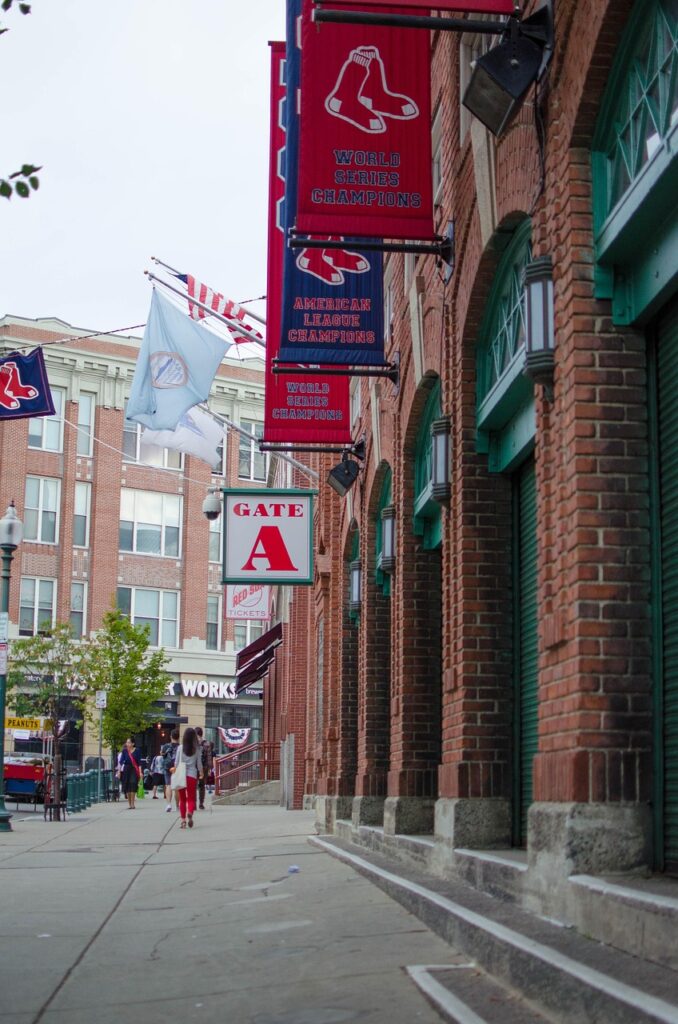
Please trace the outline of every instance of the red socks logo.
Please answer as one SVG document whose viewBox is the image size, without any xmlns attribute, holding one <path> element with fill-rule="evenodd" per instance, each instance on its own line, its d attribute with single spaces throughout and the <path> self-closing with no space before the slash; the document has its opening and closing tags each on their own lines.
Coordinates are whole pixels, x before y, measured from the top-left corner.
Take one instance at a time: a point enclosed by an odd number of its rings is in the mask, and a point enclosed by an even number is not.
<svg viewBox="0 0 678 1024">
<path fill-rule="evenodd" d="M 0 365 L 0 407 L 14 411 L 20 407 L 20 399 L 35 399 L 39 393 L 37 389 L 29 385 L 24 385 L 21 381 L 18 368 L 15 362 L 10 361 Z"/>
<path fill-rule="evenodd" d="M 328 285 L 338 286 L 344 283 L 344 273 L 366 273 L 370 268 L 370 263 L 362 254 L 348 250 L 338 249 L 325 249 L 305 248 L 300 251 L 295 264 L 302 272 L 311 274 Z M 341 236 L 328 236 L 326 241 L 342 241 Z"/>
<path fill-rule="evenodd" d="M 409 120 L 416 118 L 419 113 L 418 105 L 406 95 L 392 92 L 388 89 L 384 65 L 377 48 L 372 46 L 361 46 L 352 50 L 341 69 L 333 90 L 325 101 L 325 108 L 331 115 L 345 120 L 365 132 L 372 134 L 387 132 L 386 118 Z"/>
</svg>

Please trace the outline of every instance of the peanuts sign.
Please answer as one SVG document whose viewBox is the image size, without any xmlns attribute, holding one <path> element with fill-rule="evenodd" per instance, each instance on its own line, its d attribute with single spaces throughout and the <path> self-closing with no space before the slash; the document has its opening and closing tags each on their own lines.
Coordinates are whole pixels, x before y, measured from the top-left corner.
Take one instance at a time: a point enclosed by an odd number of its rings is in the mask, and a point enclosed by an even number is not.
<svg viewBox="0 0 678 1024">
<path fill-rule="evenodd" d="M 313 492 L 302 490 L 265 489 L 261 490 L 224 488 L 224 543 L 223 584 L 232 584 L 253 581 L 274 584 L 311 584 L 313 580 L 312 539 L 313 507 Z"/>
</svg>

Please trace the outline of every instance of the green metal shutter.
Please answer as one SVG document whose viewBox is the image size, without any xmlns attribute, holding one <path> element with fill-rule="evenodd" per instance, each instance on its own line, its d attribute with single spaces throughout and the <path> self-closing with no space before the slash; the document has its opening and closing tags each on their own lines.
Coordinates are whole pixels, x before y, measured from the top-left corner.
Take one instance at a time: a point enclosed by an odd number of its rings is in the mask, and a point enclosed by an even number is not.
<svg viewBox="0 0 678 1024">
<path fill-rule="evenodd" d="M 537 535 L 536 480 L 534 461 L 529 460 L 514 477 L 514 515 L 515 645 L 515 721 L 514 738 L 515 746 L 514 767 L 514 842 L 518 845 L 524 844 L 527 836 L 527 813 L 532 800 L 533 760 L 538 748 L 538 649 L 537 626 Z"/>
<path fill-rule="evenodd" d="M 663 723 L 664 799 L 664 856 L 666 868 L 678 868 L 678 303 L 674 302 L 658 324 L 657 345 L 660 492 L 661 496 L 661 537 L 663 637 L 663 702 Z"/>
</svg>

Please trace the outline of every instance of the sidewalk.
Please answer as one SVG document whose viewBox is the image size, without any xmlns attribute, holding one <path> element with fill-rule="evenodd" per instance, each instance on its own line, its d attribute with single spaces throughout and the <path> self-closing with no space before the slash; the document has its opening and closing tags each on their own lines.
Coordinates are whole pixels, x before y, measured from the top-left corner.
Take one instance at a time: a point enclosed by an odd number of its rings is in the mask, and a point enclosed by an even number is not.
<svg viewBox="0 0 678 1024">
<path fill-rule="evenodd" d="M 437 1022 L 441 1019 L 404 972 L 407 965 L 455 964 L 454 952 L 419 921 L 355 871 L 307 841 L 313 830 L 313 814 L 270 807 L 217 807 L 196 813 L 196 828 L 180 832 L 177 813 L 165 814 L 165 803 L 144 799 L 131 814 L 124 804 L 99 804 L 60 823 L 48 823 L 30 812 L 13 814 L 13 833 L 0 834 L 0 1024 L 98 1024 L 236 1021 L 242 1024 L 335 1024 L 342 1022 Z"/>
</svg>

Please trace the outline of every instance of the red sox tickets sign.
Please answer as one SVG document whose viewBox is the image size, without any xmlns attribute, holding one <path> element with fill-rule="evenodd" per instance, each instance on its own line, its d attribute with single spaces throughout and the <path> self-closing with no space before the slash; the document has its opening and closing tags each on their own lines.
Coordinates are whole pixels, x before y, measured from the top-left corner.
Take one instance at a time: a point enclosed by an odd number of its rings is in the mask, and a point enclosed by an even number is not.
<svg viewBox="0 0 678 1024">
<path fill-rule="evenodd" d="M 312 234 L 385 238 L 426 239 L 434 237 L 431 156 L 430 71 L 430 33 L 389 27 L 311 22 L 313 0 L 304 0 L 302 32 L 301 111 L 297 231 Z"/>
<path fill-rule="evenodd" d="M 313 491 L 292 489 L 266 489 L 262 490 L 224 488 L 224 513 L 223 518 L 224 542 L 223 583 L 233 584 L 253 581 L 274 584 L 313 584 L 312 538 L 313 534 Z"/>
</svg>

